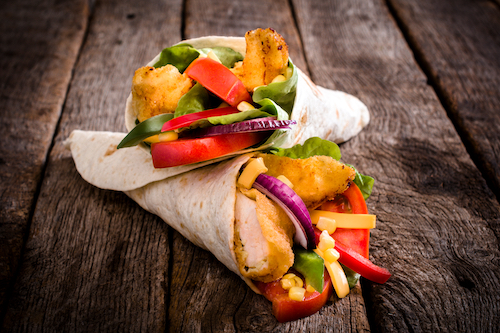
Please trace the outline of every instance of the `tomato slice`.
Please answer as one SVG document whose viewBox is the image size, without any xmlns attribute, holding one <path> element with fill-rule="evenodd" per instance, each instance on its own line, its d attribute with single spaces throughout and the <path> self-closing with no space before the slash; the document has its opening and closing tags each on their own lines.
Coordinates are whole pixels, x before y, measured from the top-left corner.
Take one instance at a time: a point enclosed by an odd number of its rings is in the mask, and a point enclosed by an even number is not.
<svg viewBox="0 0 500 333">
<path fill-rule="evenodd" d="M 219 108 L 202 111 L 188 114 L 177 117 L 170 120 L 164 123 L 161 130 L 162 132 L 169 131 L 181 128 L 190 126 L 197 121 L 211 117 L 220 116 L 241 112 L 239 110 L 233 107 L 225 107 L 223 108 Z"/>
<path fill-rule="evenodd" d="M 322 293 L 315 291 L 311 293 L 306 291 L 304 301 L 296 301 L 289 298 L 288 291 L 282 288 L 279 280 L 269 283 L 255 282 L 256 285 L 261 292 L 272 304 L 273 313 L 277 320 L 282 323 L 295 320 L 309 316 L 320 310 L 326 303 L 332 294 L 333 290 L 331 279 L 327 271 L 325 269 L 324 276 L 325 281 Z"/>
<path fill-rule="evenodd" d="M 233 133 L 210 137 L 198 138 L 186 138 L 173 141 L 153 143 L 151 149 L 153 164 L 155 168 L 162 168 L 183 165 L 200 162 L 212 159 L 249 147 L 258 143 L 268 136 L 269 132 L 252 132 L 248 133 Z"/>
<path fill-rule="evenodd" d="M 198 58 L 191 63 L 185 71 L 186 75 L 200 83 L 204 87 L 226 102 L 230 105 L 236 107 L 241 101 L 253 102 L 250 95 L 241 81 L 226 67 L 220 63 L 210 58 Z"/>
</svg>

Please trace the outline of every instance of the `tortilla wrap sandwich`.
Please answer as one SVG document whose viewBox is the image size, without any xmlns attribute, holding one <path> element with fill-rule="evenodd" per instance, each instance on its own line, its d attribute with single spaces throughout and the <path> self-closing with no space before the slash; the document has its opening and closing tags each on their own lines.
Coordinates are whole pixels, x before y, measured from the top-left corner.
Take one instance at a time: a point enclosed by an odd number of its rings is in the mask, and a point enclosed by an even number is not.
<svg viewBox="0 0 500 333">
<path fill-rule="evenodd" d="M 157 215 L 194 244 L 210 252 L 229 269 L 240 276 L 256 293 L 262 293 L 273 302 L 273 310 L 278 320 L 288 321 L 312 314 L 321 307 L 332 292 L 332 282 L 339 297 L 346 296 L 346 285 L 355 283 L 359 275 L 347 268 L 343 269 L 328 253 L 340 249 L 331 243 L 336 228 L 364 230 L 361 236 L 365 248 L 341 252 L 359 265 L 367 266 L 369 228 L 374 227 L 374 216 L 367 215 L 365 200 L 371 191 L 373 179 L 360 174 L 353 168 L 340 162 L 340 152 L 335 142 L 342 142 L 357 134 L 368 122 L 369 114 L 365 106 L 355 97 L 316 86 L 286 58 L 278 72 L 282 79 L 254 83 L 255 64 L 247 62 L 252 74 L 250 78 L 244 73 L 245 59 L 255 57 L 248 53 L 251 31 L 246 39 L 230 37 L 208 37 L 189 40 L 179 44 L 181 53 L 192 53 L 199 59 L 214 57 L 223 63 L 236 52 L 244 59 L 231 62 L 252 99 L 235 100 L 223 98 L 228 105 L 218 106 L 213 109 L 230 109 L 231 113 L 197 119 L 182 128 L 162 130 L 173 120 L 203 112 L 221 95 L 193 82 L 187 91 L 179 94 L 173 114 L 156 110 L 159 101 L 151 103 L 152 97 L 158 95 L 155 87 L 165 85 L 161 77 L 148 78 L 149 74 L 165 67 L 176 76 L 182 71 L 189 71 L 189 64 L 174 68 L 163 64 L 165 50 L 134 76 L 132 92 L 126 103 L 126 123 L 129 133 L 74 131 L 64 144 L 71 150 L 77 169 L 84 179 L 99 188 L 122 191 L 146 210 Z M 233 142 L 243 127 L 243 134 L 259 135 L 252 145 L 204 160 L 167 167 L 155 167 L 155 146 L 228 135 Z M 280 280 L 298 284 L 301 276 L 305 279 L 301 303 L 306 310 L 297 312 L 284 311 L 269 291 L 269 286 L 278 283 L 286 300 L 294 299 Z M 330 211 L 362 213 L 361 222 L 337 217 L 338 222 L 326 213 L 310 213 L 314 209 L 339 200 L 344 202 Z M 275 38 L 274 31 L 257 29 L 258 40 Z M 387 271 L 374 279 L 388 279 Z M 251 107 L 239 110 L 240 103 L 247 103 Z M 177 82 L 171 90 L 185 89 Z M 357 189 L 358 196 L 344 196 Z M 282 50 L 283 46 L 280 39 L 276 49 Z M 275 121 L 294 121 L 276 125 Z M 319 268 L 310 269 L 311 262 Z M 323 230 L 320 237 L 314 231 Z M 359 211 L 352 207 L 365 206 Z M 224 127 L 221 135 L 218 128 Z"/>
</svg>

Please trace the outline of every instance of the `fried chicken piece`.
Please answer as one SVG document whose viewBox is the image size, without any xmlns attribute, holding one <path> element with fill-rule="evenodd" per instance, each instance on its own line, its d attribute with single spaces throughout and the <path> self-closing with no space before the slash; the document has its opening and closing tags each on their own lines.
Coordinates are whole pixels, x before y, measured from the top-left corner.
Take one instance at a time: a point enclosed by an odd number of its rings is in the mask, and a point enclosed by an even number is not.
<svg viewBox="0 0 500 333">
<path fill-rule="evenodd" d="M 265 173 L 271 176 L 276 177 L 283 175 L 290 180 L 293 185 L 293 189 L 301 198 L 309 209 L 316 208 L 324 202 L 333 199 L 336 195 L 344 192 L 349 187 L 349 182 L 353 180 L 355 176 L 355 170 L 343 164 L 328 156 L 315 156 L 304 159 L 295 159 L 269 154 L 259 154 L 259 157 L 263 157 L 265 164 L 269 171 Z"/>
<path fill-rule="evenodd" d="M 140 68 L 135 72 L 132 82 L 132 101 L 134 110 L 136 110 L 138 120 L 141 122 L 151 117 L 165 113 L 174 113 L 179 100 L 193 85 L 193 81 L 186 75 L 179 72 L 177 68 L 171 65 L 167 65 L 159 68 L 150 67 L 148 66 Z"/>
<path fill-rule="evenodd" d="M 288 66 L 288 47 L 283 37 L 271 28 L 263 29 L 258 29 L 249 31 L 245 34 L 246 46 L 246 55 L 242 62 L 236 63 L 232 71 L 243 83 L 249 92 L 253 92 L 254 88 L 271 83 L 276 76 L 283 74 Z"/>
<path fill-rule="evenodd" d="M 295 227 L 284 211 L 262 193 L 256 191 L 256 201 L 251 199 L 239 192 L 237 194 L 235 224 L 235 252 L 240 272 L 244 277 L 263 282 L 271 282 L 284 275 L 294 263 L 294 257 L 292 249 Z"/>
</svg>

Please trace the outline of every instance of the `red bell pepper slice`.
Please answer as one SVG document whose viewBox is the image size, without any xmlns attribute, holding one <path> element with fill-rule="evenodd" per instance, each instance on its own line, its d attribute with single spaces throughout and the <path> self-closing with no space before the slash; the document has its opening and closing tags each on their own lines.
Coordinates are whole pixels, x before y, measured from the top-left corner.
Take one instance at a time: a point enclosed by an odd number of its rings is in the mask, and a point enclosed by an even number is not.
<svg viewBox="0 0 500 333">
<path fill-rule="evenodd" d="M 309 316 L 315 313 L 321 309 L 333 293 L 333 289 L 330 276 L 325 269 L 324 276 L 325 281 L 324 283 L 322 292 L 315 291 L 311 293 L 306 291 L 305 298 L 303 301 L 296 301 L 291 299 L 288 295 L 288 291 L 282 288 L 279 280 L 269 283 L 255 282 L 256 286 L 267 299 L 272 302 L 272 311 L 277 320 L 282 323 L 295 320 Z"/>
<path fill-rule="evenodd" d="M 391 274 L 389 271 L 372 263 L 370 260 L 364 257 L 355 251 L 347 247 L 336 240 L 335 243 L 335 249 L 339 252 L 340 256 L 338 261 L 359 274 L 368 280 L 382 284 L 386 282 L 390 278 Z"/>
<path fill-rule="evenodd" d="M 161 130 L 163 132 L 167 131 L 171 131 L 177 129 L 190 126 L 197 121 L 211 117 L 221 116 L 240 112 L 239 110 L 233 107 L 225 107 L 223 108 L 219 108 L 202 111 L 188 114 L 177 117 L 170 120 L 164 123 Z"/>
<path fill-rule="evenodd" d="M 252 102 L 251 97 L 244 85 L 229 69 L 220 63 L 210 58 L 198 58 L 191 63 L 185 71 L 186 75 L 200 83 L 204 87 L 226 102 L 231 106 L 235 107 L 242 101 Z"/>
</svg>

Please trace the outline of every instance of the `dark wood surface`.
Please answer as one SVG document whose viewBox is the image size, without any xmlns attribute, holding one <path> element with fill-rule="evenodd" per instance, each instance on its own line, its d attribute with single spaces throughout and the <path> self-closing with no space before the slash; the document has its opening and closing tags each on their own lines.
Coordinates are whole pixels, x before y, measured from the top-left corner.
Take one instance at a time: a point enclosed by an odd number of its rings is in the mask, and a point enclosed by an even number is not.
<svg viewBox="0 0 500 333">
<path fill-rule="evenodd" d="M 0 4 L 0 108 L 4 143 L 0 149 L 0 329 L 5 332 L 118 331 L 166 331 L 287 332 L 291 331 L 494 332 L 500 331 L 500 223 L 499 186 L 500 14 L 496 1 L 310 1 L 104 1 L 25 1 Z M 358 136 L 341 146 L 343 159 L 376 179 L 375 191 L 367 203 L 370 211 L 377 215 L 378 225 L 372 233 L 370 255 L 374 262 L 389 269 L 394 275 L 384 286 L 364 281 L 348 297 L 330 302 L 317 315 L 281 325 L 272 316 L 270 303 L 249 288 L 207 252 L 195 247 L 155 216 L 145 212 L 122 193 L 100 190 L 82 180 L 62 142 L 73 129 L 124 131 L 123 110 L 133 71 L 151 59 L 164 47 L 186 38 L 208 35 L 242 36 L 249 29 L 270 26 L 285 36 L 293 59 L 319 85 L 357 95 L 371 110 L 371 123 Z"/>
</svg>

